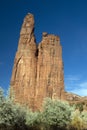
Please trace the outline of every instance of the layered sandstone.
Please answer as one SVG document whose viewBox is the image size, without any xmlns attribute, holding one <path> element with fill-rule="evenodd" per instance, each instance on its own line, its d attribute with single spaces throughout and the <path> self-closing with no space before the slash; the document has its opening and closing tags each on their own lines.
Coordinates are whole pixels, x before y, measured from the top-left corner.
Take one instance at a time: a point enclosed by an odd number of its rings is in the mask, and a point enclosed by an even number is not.
<svg viewBox="0 0 87 130">
<path fill-rule="evenodd" d="M 52 98 L 65 99 L 64 82 L 63 66 L 62 55 L 62 48 L 60 44 L 60 39 L 59 37 L 54 35 L 50 35 L 46 33 L 43 33 L 42 40 L 40 44 L 39 44 L 37 48 L 36 45 L 34 34 L 34 18 L 32 14 L 28 14 L 25 18 L 21 29 L 19 42 L 18 47 L 18 49 L 15 57 L 13 70 L 12 74 L 11 85 L 11 97 L 14 93 L 14 98 L 16 102 L 18 102 L 22 104 L 27 104 L 33 109 L 37 109 L 41 108 L 42 103 L 44 98 L 48 97 Z"/>
</svg>

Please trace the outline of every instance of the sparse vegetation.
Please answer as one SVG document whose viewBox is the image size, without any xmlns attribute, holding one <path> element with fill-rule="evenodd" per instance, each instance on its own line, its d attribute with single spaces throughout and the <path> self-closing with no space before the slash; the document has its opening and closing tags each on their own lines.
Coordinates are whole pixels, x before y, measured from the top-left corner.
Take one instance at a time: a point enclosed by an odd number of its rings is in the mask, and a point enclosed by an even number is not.
<svg viewBox="0 0 87 130">
<path fill-rule="evenodd" d="M 51 98 L 46 98 L 44 101 L 43 106 L 43 110 L 40 112 L 31 112 L 33 111 L 27 108 L 23 107 L 22 107 L 17 104 L 14 104 L 10 98 L 4 96 L 3 91 L 4 90 L 0 89 L 0 130 L 87 130 L 87 111 L 78 110 L 80 109 L 75 108 L 74 107 L 69 105 L 68 103 L 60 101 L 55 99 L 56 100 L 49 99 Z"/>
<path fill-rule="evenodd" d="M 83 110 L 83 105 L 85 104 L 81 103 L 78 103 L 75 105 L 77 110 L 78 108 L 81 113 Z"/>
</svg>

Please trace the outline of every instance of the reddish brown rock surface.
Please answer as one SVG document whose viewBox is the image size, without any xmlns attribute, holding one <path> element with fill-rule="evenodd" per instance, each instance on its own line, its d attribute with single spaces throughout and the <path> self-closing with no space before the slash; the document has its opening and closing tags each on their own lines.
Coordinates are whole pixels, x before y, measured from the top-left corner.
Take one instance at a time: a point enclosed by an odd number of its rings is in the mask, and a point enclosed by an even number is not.
<svg viewBox="0 0 87 130">
<path fill-rule="evenodd" d="M 33 102 L 35 94 L 36 80 L 36 64 L 37 60 L 35 54 L 36 56 L 36 46 L 34 34 L 33 32 L 34 28 L 34 20 L 33 15 L 29 14 L 25 17 L 20 34 L 20 36 L 18 48 L 17 52 L 15 57 L 13 70 L 11 82 L 11 91 L 12 95 L 14 94 L 15 101 L 19 102 L 20 103 L 27 104 L 31 107 L 32 104 L 31 101 Z"/>
<path fill-rule="evenodd" d="M 45 32 L 43 35 L 41 43 L 40 43 L 37 48 L 36 45 L 34 34 L 34 18 L 32 14 L 28 14 L 25 18 L 21 29 L 19 42 L 18 47 L 18 49 L 15 57 L 14 64 L 11 81 L 11 96 L 14 95 L 14 97 L 15 101 L 20 103 L 23 104 L 28 104 L 33 110 L 41 108 L 42 103 L 44 98 L 46 97 L 62 99 L 65 99 L 64 82 L 63 66 L 62 55 L 62 49 L 60 43 L 60 38 L 57 36 L 53 35 L 49 35 Z"/>
<path fill-rule="evenodd" d="M 62 54 L 62 49 L 60 43 L 60 38 L 56 36 L 52 35 L 49 35 L 45 33 L 44 32 L 42 40 L 38 47 L 38 53 L 37 70 L 37 81 L 36 94 L 37 104 L 39 105 L 43 99 L 43 98 L 47 97 L 54 98 L 63 99 L 64 93 L 64 76 L 63 71 Z"/>
</svg>

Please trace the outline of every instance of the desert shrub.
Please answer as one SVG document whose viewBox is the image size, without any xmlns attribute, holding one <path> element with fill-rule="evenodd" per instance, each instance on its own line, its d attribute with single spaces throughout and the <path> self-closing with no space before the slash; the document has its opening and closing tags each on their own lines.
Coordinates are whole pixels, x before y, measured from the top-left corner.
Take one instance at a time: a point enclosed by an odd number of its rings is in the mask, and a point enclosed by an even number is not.
<svg viewBox="0 0 87 130">
<path fill-rule="evenodd" d="M 40 117 L 40 113 L 38 112 L 32 112 L 32 110 L 27 110 L 26 119 L 26 125 L 27 125 L 29 129 L 34 130 L 39 130 L 40 128 L 40 120 L 39 122 Z"/>
<path fill-rule="evenodd" d="M 81 118 L 83 122 L 83 129 L 86 130 L 87 130 L 87 111 L 83 111 L 81 114 Z"/>
<path fill-rule="evenodd" d="M 82 111 L 82 112 L 77 109 L 78 110 L 74 110 L 76 111 L 72 112 L 71 116 L 71 120 L 70 127 L 69 128 L 73 130 L 75 129 L 76 130 L 87 130 L 87 111 Z"/>
<path fill-rule="evenodd" d="M 71 118 L 70 129 L 75 130 L 83 130 L 83 124 L 84 126 L 83 121 L 81 117 L 81 114 L 79 110 L 74 110 L 76 111 L 72 112 Z"/>
<path fill-rule="evenodd" d="M 45 128 L 50 129 L 55 129 L 53 130 L 57 129 L 55 130 L 60 129 L 66 129 L 68 125 L 70 122 L 71 113 L 73 110 L 71 106 L 70 108 L 70 105 L 68 103 L 59 101 L 60 100 L 51 100 L 50 98 L 46 98 L 43 105 L 43 110 L 41 120 L 42 123 L 44 124 Z"/>
<path fill-rule="evenodd" d="M 41 112 L 31 112 L 33 111 L 28 108 L 24 107 L 22 107 L 18 104 L 14 104 L 12 100 L 8 97 L 5 97 L 1 88 L 0 91 L 0 130 L 66 130 L 64 129 L 73 130 L 87 130 L 87 113 L 86 111 L 82 111 L 82 112 L 76 109 L 76 111 L 73 106 L 70 106 L 67 102 L 63 102 L 56 99 L 54 99 L 46 98 L 43 103 L 43 107 Z"/>
<path fill-rule="evenodd" d="M 77 110 L 78 108 L 81 113 L 83 110 L 83 103 L 78 103 L 75 105 Z"/>
<path fill-rule="evenodd" d="M 12 129 L 12 130 L 15 129 L 16 130 L 20 128 L 21 130 L 24 129 L 25 125 L 25 119 L 26 115 L 25 117 L 26 114 L 25 109 L 21 107 L 17 104 L 15 104 L 9 99 L 11 98 L 8 98 L 4 97 L 3 91 L 4 90 L 0 89 L 0 129 L 4 129 L 2 130 L 9 129 L 9 130 Z"/>
</svg>

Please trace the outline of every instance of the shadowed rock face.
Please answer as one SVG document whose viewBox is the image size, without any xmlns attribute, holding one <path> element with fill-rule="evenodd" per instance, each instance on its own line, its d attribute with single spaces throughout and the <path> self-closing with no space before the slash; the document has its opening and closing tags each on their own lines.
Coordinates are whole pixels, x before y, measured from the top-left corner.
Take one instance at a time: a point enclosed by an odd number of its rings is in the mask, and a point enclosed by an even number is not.
<svg viewBox="0 0 87 130">
<path fill-rule="evenodd" d="M 20 32 L 20 37 L 18 47 L 18 49 L 15 57 L 14 64 L 11 81 L 11 97 L 14 93 L 14 98 L 15 102 L 19 102 L 21 104 L 26 104 L 30 106 L 33 110 L 40 109 L 44 98 L 46 97 L 62 99 L 65 99 L 64 82 L 63 66 L 62 57 L 62 49 L 60 43 L 60 38 L 57 36 L 53 35 L 49 35 L 45 32 L 43 35 L 41 43 L 40 43 L 37 48 L 36 45 L 34 34 L 34 18 L 32 14 L 28 14 L 25 18 Z"/>
</svg>

